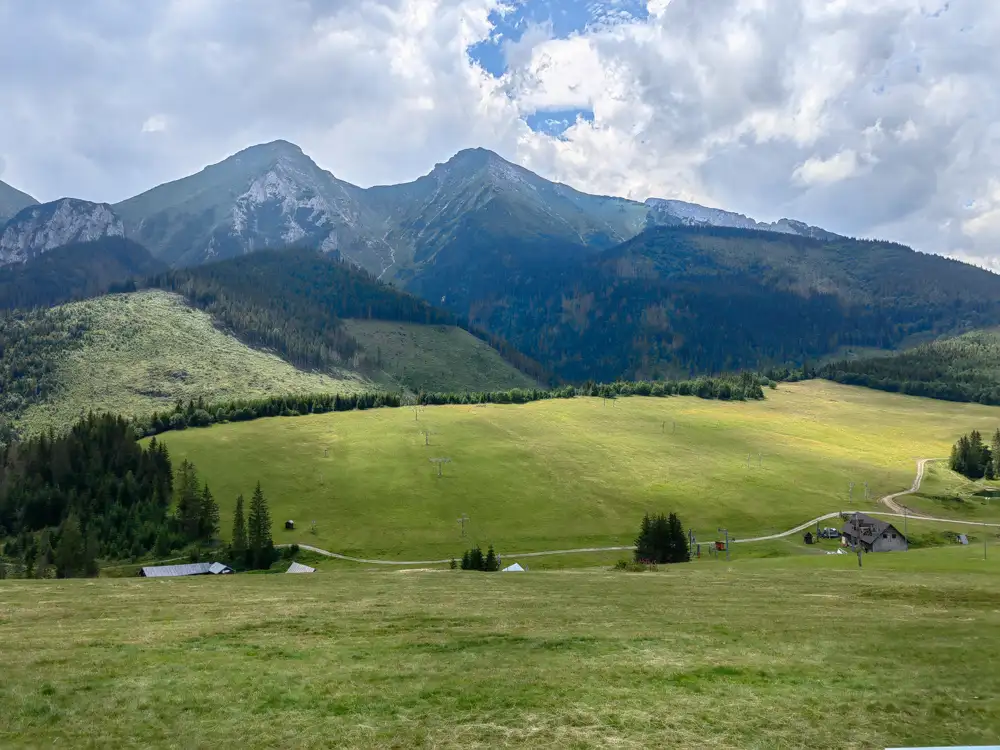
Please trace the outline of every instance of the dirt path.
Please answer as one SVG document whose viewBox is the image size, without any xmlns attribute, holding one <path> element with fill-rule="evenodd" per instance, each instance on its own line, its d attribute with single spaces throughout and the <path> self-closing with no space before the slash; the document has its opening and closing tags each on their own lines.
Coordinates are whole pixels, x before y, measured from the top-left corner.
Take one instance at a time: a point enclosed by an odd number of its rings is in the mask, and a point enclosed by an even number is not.
<svg viewBox="0 0 1000 750">
<path fill-rule="evenodd" d="M 917 462 L 917 473 L 913 483 L 910 489 L 891 494 L 883 497 L 879 501 L 888 507 L 889 509 L 898 514 L 902 514 L 906 511 L 896 501 L 897 498 L 916 493 L 920 490 L 921 485 L 925 472 L 926 465 L 930 462 L 942 459 L 925 458 L 921 459 Z"/>
<path fill-rule="evenodd" d="M 917 472 L 913 483 L 909 489 L 885 496 L 878 501 L 894 512 L 868 512 L 867 515 L 887 517 L 906 517 L 910 519 L 925 521 L 1000 528 L 1000 523 L 991 523 L 942 518 L 911 513 L 896 502 L 898 498 L 918 492 L 924 477 L 926 465 L 930 462 L 942 459 L 927 458 L 917 461 Z M 448 564 L 451 559 L 437 560 L 405 561 L 381 560 L 358 558 L 340 554 L 305 544 L 298 544 L 300 548 L 328 557 L 358 563 L 391 566 L 406 566 Z M 831 512 L 812 519 L 784 532 L 763 536 L 744 538 L 729 538 L 732 544 L 759 542 L 781 539 L 809 529 L 823 521 L 857 512 L 857 510 Z M 623 551 L 633 550 L 634 546 L 611 546 L 542 551 L 526 553 L 504 553 L 503 557 L 508 559 L 537 557 L 579 553 Z M 286 547 L 290 545 L 284 544 L 277 547 Z"/>
</svg>

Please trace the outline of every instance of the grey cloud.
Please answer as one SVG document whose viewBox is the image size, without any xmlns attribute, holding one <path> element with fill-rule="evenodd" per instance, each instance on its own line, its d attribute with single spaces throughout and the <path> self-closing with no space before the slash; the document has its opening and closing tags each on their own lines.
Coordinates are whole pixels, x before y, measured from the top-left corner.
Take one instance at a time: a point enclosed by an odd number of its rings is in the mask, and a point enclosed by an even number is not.
<svg viewBox="0 0 1000 750">
<path fill-rule="evenodd" d="M 1000 255 L 1000 229 L 968 233 L 962 222 L 993 207 L 991 181 L 1000 173 L 1000 59 L 994 52 L 1000 33 L 1000 4 L 953 0 L 946 9 L 930 0 L 770 0 L 674 0 L 648 20 L 595 25 L 579 33 L 581 51 L 597 58 L 609 81 L 593 103 L 594 122 L 575 125 L 559 138 L 530 132 L 520 118 L 547 72 L 532 69 L 533 55 L 549 43 L 550 30 L 539 26 L 505 49 L 511 72 L 495 80 L 469 62 L 464 46 L 489 34 L 485 15 L 497 0 L 167 0 L 151 4 L 125 0 L 0 1 L 0 153 L 8 160 L 4 180 L 45 200 L 65 195 L 113 201 L 198 169 L 252 143 L 278 138 L 290 139 L 340 177 L 363 185 L 414 178 L 462 147 L 484 145 L 556 179 L 596 192 L 695 199 L 769 220 L 789 215 L 836 231 L 913 242 L 920 249 L 984 258 Z M 839 181 L 810 183 L 794 176 L 809 159 L 828 159 L 846 150 L 857 153 L 858 173 Z M 142 132 L 149 118 L 163 118 L 159 132 Z"/>
</svg>

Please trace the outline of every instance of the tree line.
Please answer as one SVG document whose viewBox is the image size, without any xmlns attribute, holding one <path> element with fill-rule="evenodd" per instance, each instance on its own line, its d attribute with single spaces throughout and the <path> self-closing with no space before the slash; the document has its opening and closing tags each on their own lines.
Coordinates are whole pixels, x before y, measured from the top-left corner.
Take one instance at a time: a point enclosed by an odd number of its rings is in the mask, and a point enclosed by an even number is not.
<svg viewBox="0 0 1000 750">
<path fill-rule="evenodd" d="M 394 392 L 373 391 L 349 394 L 324 394 L 275 396 L 258 399 L 236 400 L 211 404 L 202 399 L 179 402 L 169 411 L 156 412 L 147 418 L 137 418 L 134 422 L 137 433 L 147 436 L 190 427 L 205 427 L 213 424 L 254 420 L 260 418 L 383 408 L 397 408 L 408 405 L 521 404 L 543 400 L 582 397 L 600 397 L 608 399 L 633 396 L 665 397 L 686 395 L 709 399 L 732 400 L 760 400 L 764 398 L 763 384 L 767 381 L 751 373 L 685 381 L 586 383 L 580 386 L 569 385 L 553 389 L 514 389 L 503 391 L 433 393 L 420 392 L 411 397 Z"/>
<path fill-rule="evenodd" d="M 921 345 L 901 352 L 875 357 L 835 362 L 820 368 L 819 376 L 849 385 L 858 385 L 880 390 L 952 401 L 1000 405 L 1000 335 L 992 331 L 976 331 L 965 335 Z"/>
<path fill-rule="evenodd" d="M 470 570 L 486 572 L 496 572 L 500 570 L 500 558 L 496 553 L 492 544 L 490 544 L 485 555 L 479 545 L 477 545 L 465 551 L 459 564 L 453 559 L 450 566 L 453 569 L 459 568 L 463 570 Z"/>
<path fill-rule="evenodd" d="M 122 417 L 89 415 L 60 437 L 48 434 L 0 447 L 0 540 L 3 556 L 13 561 L 13 573 L 29 577 L 72 577 L 97 575 L 97 560 L 135 560 L 150 556 L 162 559 L 181 549 L 197 557 L 199 550 L 213 550 L 239 568 L 268 567 L 275 557 L 267 505 L 259 484 L 252 497 L 246 534 L 235 537 L 236 548 L 222 549 L 219 542 L 220 521 L 219 506 L 207 484 L 200 481 L 195 466 L 186 460 L 174 471 L 167 448 L 154 437 L 145 448 L 137 441 L 134 426 Z M 0 564 L 4 575 L 9 566 Z"/>
</svg>

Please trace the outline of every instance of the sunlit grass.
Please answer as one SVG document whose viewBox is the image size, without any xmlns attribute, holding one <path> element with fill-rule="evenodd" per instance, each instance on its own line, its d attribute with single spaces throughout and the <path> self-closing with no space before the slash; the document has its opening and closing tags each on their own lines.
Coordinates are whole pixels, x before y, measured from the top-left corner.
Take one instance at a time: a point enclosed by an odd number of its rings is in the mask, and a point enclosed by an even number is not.
<svg viewBox="0 0 1000 750">
<path fill-rule="evenodd" d="M 999 408 L 924 400 L 816 381 L 782 386 L 761 403 L 729 403 L 688 398 L 627 398 L 605 404 L 601 399 L 552 400 L 520 406 L 465 406 L 369 411 L 264 420 L 163 435 L 174 459 L 192 459 L 222 505 L 224 533 L 237 493 L 248 494 L 259 479 L 271 502 L 276 542 L 301 542 L 362 557 L 421 560 L 457 557 L 471 542 L 494 543 L 502 553 L 631 544 L 643 513 L 677 511 L 703 542 L 717 537 L 720 525 L 739 537 L 779 532 L 826 512 L 851 508 L 876 510 L 875 497 L 911 486 L 918 457 L 946 456 L 955 437 L 975 427 L 991 432 L 1000 421 Z M 451 457 L 440 480 L 429 458 Z M 297 531 L 287 532 L 280 526 L 286 518 L 297 521 Z M 457 519 L 465 513 L 470 518 L 464 539 Z M 873 499 L 864 501 L 865 481 Z M 855 483 L 852 504 L 848 484 Z"/>
<path fill-rule="evenodd" d="M 1000 556 L 984 564 L 969 548 L 867 556 L 861 571 L 852 557 L 810 556 L 680 565 L 656 573 L 534 572 L 519 575 L 451 572 L 321 572 L 312 576 L 238 576 L 182 580 L 0 581 L 0 746 L 11 747 L 524 747 L 878 748 L 905 745 L 986 744 L 1000 734 Z"/>
</svg>

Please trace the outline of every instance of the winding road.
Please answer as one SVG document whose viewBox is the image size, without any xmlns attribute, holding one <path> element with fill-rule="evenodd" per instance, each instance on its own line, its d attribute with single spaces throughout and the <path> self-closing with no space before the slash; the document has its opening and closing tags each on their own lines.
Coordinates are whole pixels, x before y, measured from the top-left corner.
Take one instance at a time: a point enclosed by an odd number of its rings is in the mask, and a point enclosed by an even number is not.
<svg viewBox="0 0 1000 750">
<path fill-rule="evenodd" d="M 882 497 L 879 501 L 893 512 L 866 512 L 866 515 L 888 517 L 904 517 L 915 520 L 1000 528 L 1000 523 L 991 523 L 942 518 L 911 513 L 896 502 L 898 498 L 918 492 L 924 477 L 926 465 L 930 462 L 942 459 L 927 458 L 917 461 L 917 472 L 913 483 L 909 489 Z M 378 560 L 353 557 L 325 550 L 311 545 L 299 544 L 299 548 L 332 558 L 358 563 L 391 566 L 435 565 L 449 563 L 451 559 L 412 561 Z M 831 512 L 812 519 L 784 532 L 757 537 L 729 539 L 731 544 L 749 543 L 776 540 L 790 536 L 810 528 L 823 521 L 839 517 L 843 513 L 851 514 L 857 510 Z M 635 548 L 630 546 L 619 546 L 580 548 L 522 553 L 504 553 L 503 557 L 508 559 L 537 557 L 579 553 L 627 551 Z M 291 545 L 283 544 L 277 547 L 286 547 Z"/>
</svg>

